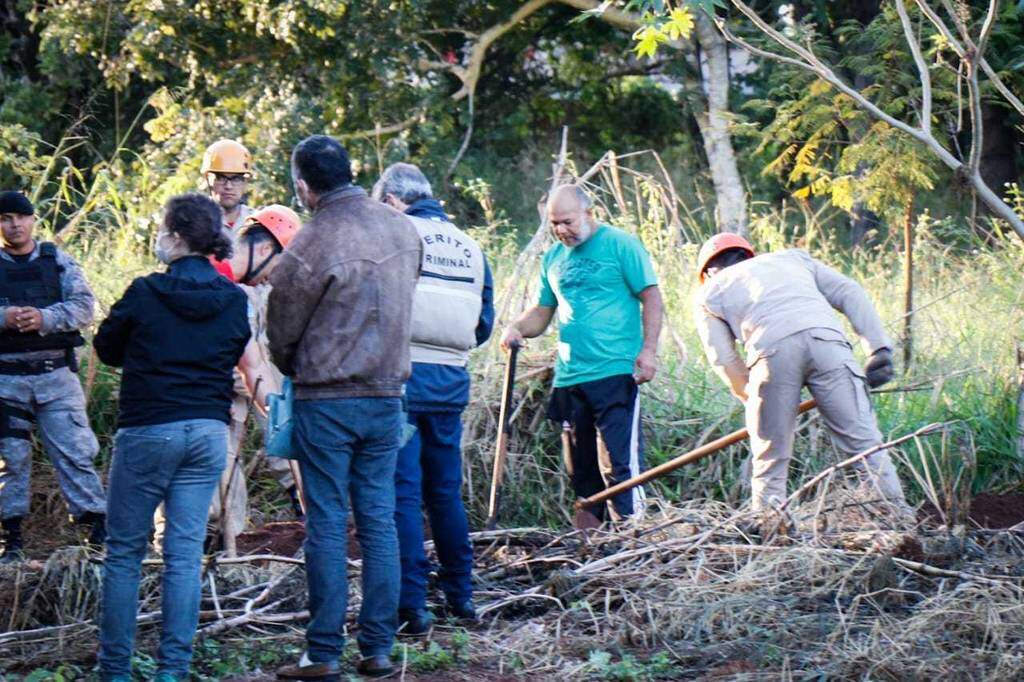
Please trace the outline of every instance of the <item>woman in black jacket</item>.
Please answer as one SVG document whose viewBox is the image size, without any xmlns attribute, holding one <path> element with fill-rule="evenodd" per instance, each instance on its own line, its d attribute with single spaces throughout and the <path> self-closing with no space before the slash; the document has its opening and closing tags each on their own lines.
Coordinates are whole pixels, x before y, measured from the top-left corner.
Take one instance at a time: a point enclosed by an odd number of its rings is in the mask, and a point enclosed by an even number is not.
<svg viewBox="0 0 1024 682">
<path fill-rule="evenodd" d="M 160 682 L 188 679 L 193 639 L 198 620 L 202 549 L 208 508 L 225 464 L 230 404 L 233 396 L 233 371 L 250 337 L 245 294 L 215 271 L 207 257 L 229 258 L 232 244 L 221 229 L 221 211 L 213 201 L 196 193 L 174 197 L 166 204 L 164 223 L 157 239 L 157 256 L 168 265 L 167 271 L 135 279 L 100 327 L 93 341 L 96 352 L 105 364 L 123 368 L 118 423 L 109 483 L 107 538 L 99 660 L 104 680 L 130 680 L 140 572 L 156 507 L 164 502 L 166 522 L 163 550 L 162 634 L 158 653 Z"/>
</svg>

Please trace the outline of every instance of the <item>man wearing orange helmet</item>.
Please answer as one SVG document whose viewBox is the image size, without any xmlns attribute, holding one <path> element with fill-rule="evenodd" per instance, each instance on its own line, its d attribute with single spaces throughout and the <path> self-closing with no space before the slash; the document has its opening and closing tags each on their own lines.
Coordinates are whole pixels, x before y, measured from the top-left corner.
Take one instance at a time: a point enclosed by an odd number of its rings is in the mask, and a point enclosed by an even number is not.
<svg viewBox="0 0 1024 682">
<path fill-rule="evenodd" d="M 756 256 L 750 244 L 741 236 L 723 232 L 705 243 L 698 257 L 698 276 L 702 284 L 695 296 L 694 312 L 697 330 L 710 363 L 744 405 L 752 452 L 752 505 L 755 512 L 767 511 L 786 498 L 787 469 L 792 453 L 798 405 L 803 385 L 808 387 L 839 451 L 851 456 L 882 443 L 868 391 L 893 379 L 891 341 L 868 295 L 859 284 L 797 249 Z M 888 452 L 883 450 L 867 458 L 862 470 L 871 486 L 900 510 L 905 511 L 904 493 Z M 856 361 L 835 310 L 844 313 L 861 339 L 862 348 L 870 357 L 863 370 Z M 737 340 L 744 346 L 745 358 L 737 351 Z"/>
</svg>

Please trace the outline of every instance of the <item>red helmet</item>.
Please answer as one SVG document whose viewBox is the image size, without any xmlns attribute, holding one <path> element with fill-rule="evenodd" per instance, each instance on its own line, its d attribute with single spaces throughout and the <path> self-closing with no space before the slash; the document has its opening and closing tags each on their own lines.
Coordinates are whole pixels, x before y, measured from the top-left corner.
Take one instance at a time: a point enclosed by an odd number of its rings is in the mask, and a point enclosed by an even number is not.
<svg viewBox="0 0 1024 682">
<path fill-rule="evenodd" d="M 720 254 L 728 250 L 737 248 L 745 250 L 752 258 L 755 254 L 753 248 L 745 238 L 735 233 L 724 232 L 716 235 L 706 241 L 700 250 L 698 257 L 698 276 L 701 283 L 705 281 L 705 272 L 711 260 Z"/>
<path fill-rule="evenodd" d="M 260 225 L 266 228 L 277 240 L 282 248 L 287 247 L 301 227 L 301 219 L 293 210 L 285 206 L 274 204 L 265 207 L 250 215 L 240 232 L 240 236 L 254 225 Z"/>
</svg>

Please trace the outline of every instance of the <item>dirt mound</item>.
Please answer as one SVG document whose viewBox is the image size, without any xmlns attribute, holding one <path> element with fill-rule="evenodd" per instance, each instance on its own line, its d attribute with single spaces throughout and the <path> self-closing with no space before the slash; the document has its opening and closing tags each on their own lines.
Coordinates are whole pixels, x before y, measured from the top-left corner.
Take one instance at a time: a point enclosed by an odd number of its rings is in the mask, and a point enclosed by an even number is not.
<svg viewBox="0 0 1024 682">
<path fill-rule="evenodd" d="M 303 544 L 306 534 L 304 524 L 298 521 L 273 522 L 243 533 L 237 537 L 237 546 L 239 554 L 271 554 L 290 557 L 295 556 Z"/>
<path fill-rule="evenodd" d="M 984 528 L 995 529 L 1009 528 L 1024 521 L 1024 493 L 993 494 L 983 493 L 973 498 L 971 505 L 970 518 Z"/>
<path fill-rule="evenodd" d="M 240 534 L 237 539 L 237 546 L 239 554 L 272 554 L 283 556 L 294 557 L 302 546 L 306 536 L 304 523 L 299 521 L 287 521 L 285 522 L 272 522 Z M 348 559 L 361 559 L 361 550 L 356 537 L 355 528 L 350 525 L 348 532 Z"/>
</svg>

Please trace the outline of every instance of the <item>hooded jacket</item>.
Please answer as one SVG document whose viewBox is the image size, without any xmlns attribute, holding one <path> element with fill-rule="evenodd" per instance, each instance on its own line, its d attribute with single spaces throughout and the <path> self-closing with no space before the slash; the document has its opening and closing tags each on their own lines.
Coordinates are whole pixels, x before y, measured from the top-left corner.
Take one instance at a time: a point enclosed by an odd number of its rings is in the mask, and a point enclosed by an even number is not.
<svg viewBox="0 0 1024 682">
<path fill-rule="evenodd" d="M 165 273 L 156 273 L 134 280 L 103 322 L 93 340 L 94 349 L 105 364 L 123 368 L 119 408 L 118 427 L 150 425 L 196 419 L 214 419 L 228 423 L 233 391 L 233 372 L 250 336 L 246 296 L 239 288 L 220 276 L 204 257 L 189 256 L 173 261 Z"/>
</svg>

